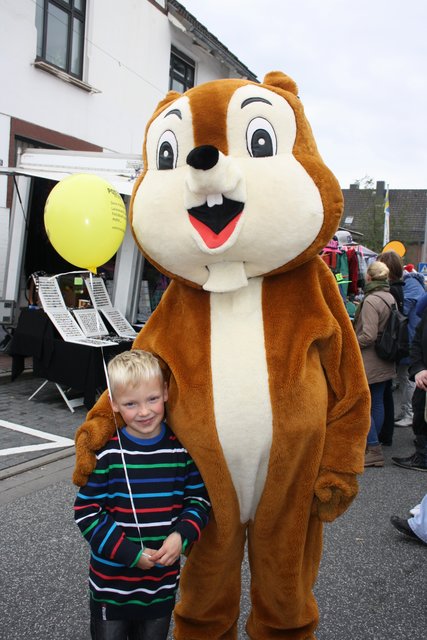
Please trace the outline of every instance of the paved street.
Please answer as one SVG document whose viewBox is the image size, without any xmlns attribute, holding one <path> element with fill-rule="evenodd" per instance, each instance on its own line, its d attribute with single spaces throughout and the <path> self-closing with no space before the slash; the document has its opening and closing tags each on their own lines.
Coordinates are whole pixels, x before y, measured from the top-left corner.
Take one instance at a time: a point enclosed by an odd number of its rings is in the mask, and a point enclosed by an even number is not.
<svg viewBox="0 0 427 640">
<path fill-rule="evenodd" d="M 46 385 L 32 401 L 27 398 L 43 383 L 27 372 L 12 384 L 4 373 L 0 387 L 0 454 L 0 480 L 0 534 L 2 553 L 0 557 L 1 611 L 0 640 L 85 640 L 89 639 L 86 589 L 88 553 L 86 545 L 73 521 L 72 508 L 75 492 L 70 480 L 74 460 L 71 442 L 76 428 L 86 414 L 82 406 L 71 413 L 53 384 Z M 396 429 L 394 446 L 385 450 L 387 461 L 384 469 L 368 469 L 361 480 L 360 495 L 349 511 L 334 523 L 325 527 L 324 553 L 316 590 L 322 619 L 317 634 L 318 640 L 421 640 L 425 639 L 427 588 L 426 571 L 427 547 L 400 536 L 389 524 L 390 514 L 406 516 L 408 509 L 416 504 L 427 490 L 427 474 L 400 469 L 390 463 L 391 454 L 412 452 L 412 429 Z M 245 564 L 243 572 L 243 592 L 239 637 L 245 639 L 244 622 L 248 613 L 249 568 Z M 35 431 L 17 430 L 21 426 Z"/>
</svg>

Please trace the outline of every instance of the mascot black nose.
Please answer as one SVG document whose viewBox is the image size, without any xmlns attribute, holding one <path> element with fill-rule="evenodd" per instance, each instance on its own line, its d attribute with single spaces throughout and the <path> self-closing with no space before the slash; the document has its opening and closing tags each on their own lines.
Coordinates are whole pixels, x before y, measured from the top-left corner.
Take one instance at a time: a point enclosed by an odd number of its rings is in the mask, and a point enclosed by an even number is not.
<svg viewBox="0 0 427 640">
<path fill-rule="evenodd" d="M 193 149 L 188 155 L 186 160 L 187 164 L 195 169 L 208 170 L 212 168 L 217 164 L 219 156 L 219 152 L 217 148 L 211 145 L 202 145 Z"/>
</svg>

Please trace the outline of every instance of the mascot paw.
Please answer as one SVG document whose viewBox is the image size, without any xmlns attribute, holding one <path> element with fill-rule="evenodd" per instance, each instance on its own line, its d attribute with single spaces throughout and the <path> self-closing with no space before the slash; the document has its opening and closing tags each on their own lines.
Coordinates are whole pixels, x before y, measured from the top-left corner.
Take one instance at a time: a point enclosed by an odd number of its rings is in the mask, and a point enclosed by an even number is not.
<svg viewBox="0 0 427 640">
<path fill-rule="evenodd" d="M 331 522 L 347 510 L 353 500 L 358 492 L 358 484 L 356 475 L 336 472 L 329 470 L 322 470 L 316 481 L 314 489 L 313 513 L 317 515 L 320 520 L 324 522 Z"/>
<path fill-rule="evenodd" d="M 96 465 L 96 454 L 88 450 L 86 452 L 82 452 L 79 456 L 76 449 L 76 466 L 73 473 L 72 480 L 74 484 L 80 487 L 86 485 L 89 477 L 92 471 Z"/>
<path fill-rule="evenodd" d="M 76 461 L 73 479 L 74 484 L 81 486 L 86 484 L 89 476 L 96 465 L 96 457 L 95 452 L 103 447 L 113 435 L 115 430 L 115 425 L 111 414 L 108 416 L 99 416 L 83 423 L 76 432 L 75 440 L 76 454 Z"/>
</svg>

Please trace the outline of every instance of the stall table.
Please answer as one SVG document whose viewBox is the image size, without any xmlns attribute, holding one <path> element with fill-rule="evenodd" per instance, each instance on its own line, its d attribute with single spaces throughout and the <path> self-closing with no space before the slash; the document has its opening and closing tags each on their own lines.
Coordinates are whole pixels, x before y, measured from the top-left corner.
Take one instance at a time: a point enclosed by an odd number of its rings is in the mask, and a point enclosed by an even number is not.
<svg viewBox="0 0 427 640">
<path fill-rule="evenodd" d="M 65 341 L 60 337 L 55 327 L 45 312 L 41 310 L 22 309 L 21 313 L 9 347 L 9 353 L 12 358 L 12 381 L 18 377 L 24 369 L 24 360 L 26 356 L 32 357 L 34 375 L 55 383 L 59 385 L 63 385 L 83 393 L 83 402 L 88 410 L 94 405 L 98 393 L 106 388 L 106 381 L 103 363 L 103 353 L 107 363 L 115 355 L 131 348 L 132 342 L 126 339 L 115 345 L 102 348 L 83 345 Z"/>
</svg>

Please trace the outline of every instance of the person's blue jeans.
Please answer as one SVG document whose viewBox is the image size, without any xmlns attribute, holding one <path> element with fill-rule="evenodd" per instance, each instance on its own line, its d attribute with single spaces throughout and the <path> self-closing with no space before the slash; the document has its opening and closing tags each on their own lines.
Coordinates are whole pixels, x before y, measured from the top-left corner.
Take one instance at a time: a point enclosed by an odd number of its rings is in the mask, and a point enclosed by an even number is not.
<svg viewBox="0 0 427 640">
<path fill-rule="evenodd" d="M 379 445 L 379 434 L 382 428 L 384 420 L 384 400 L 385 382 L 384 382 L 370 384 L 369 386 L 371 397 L 371 424 L 367 439 L 367 445 Z"/>
</svg>

